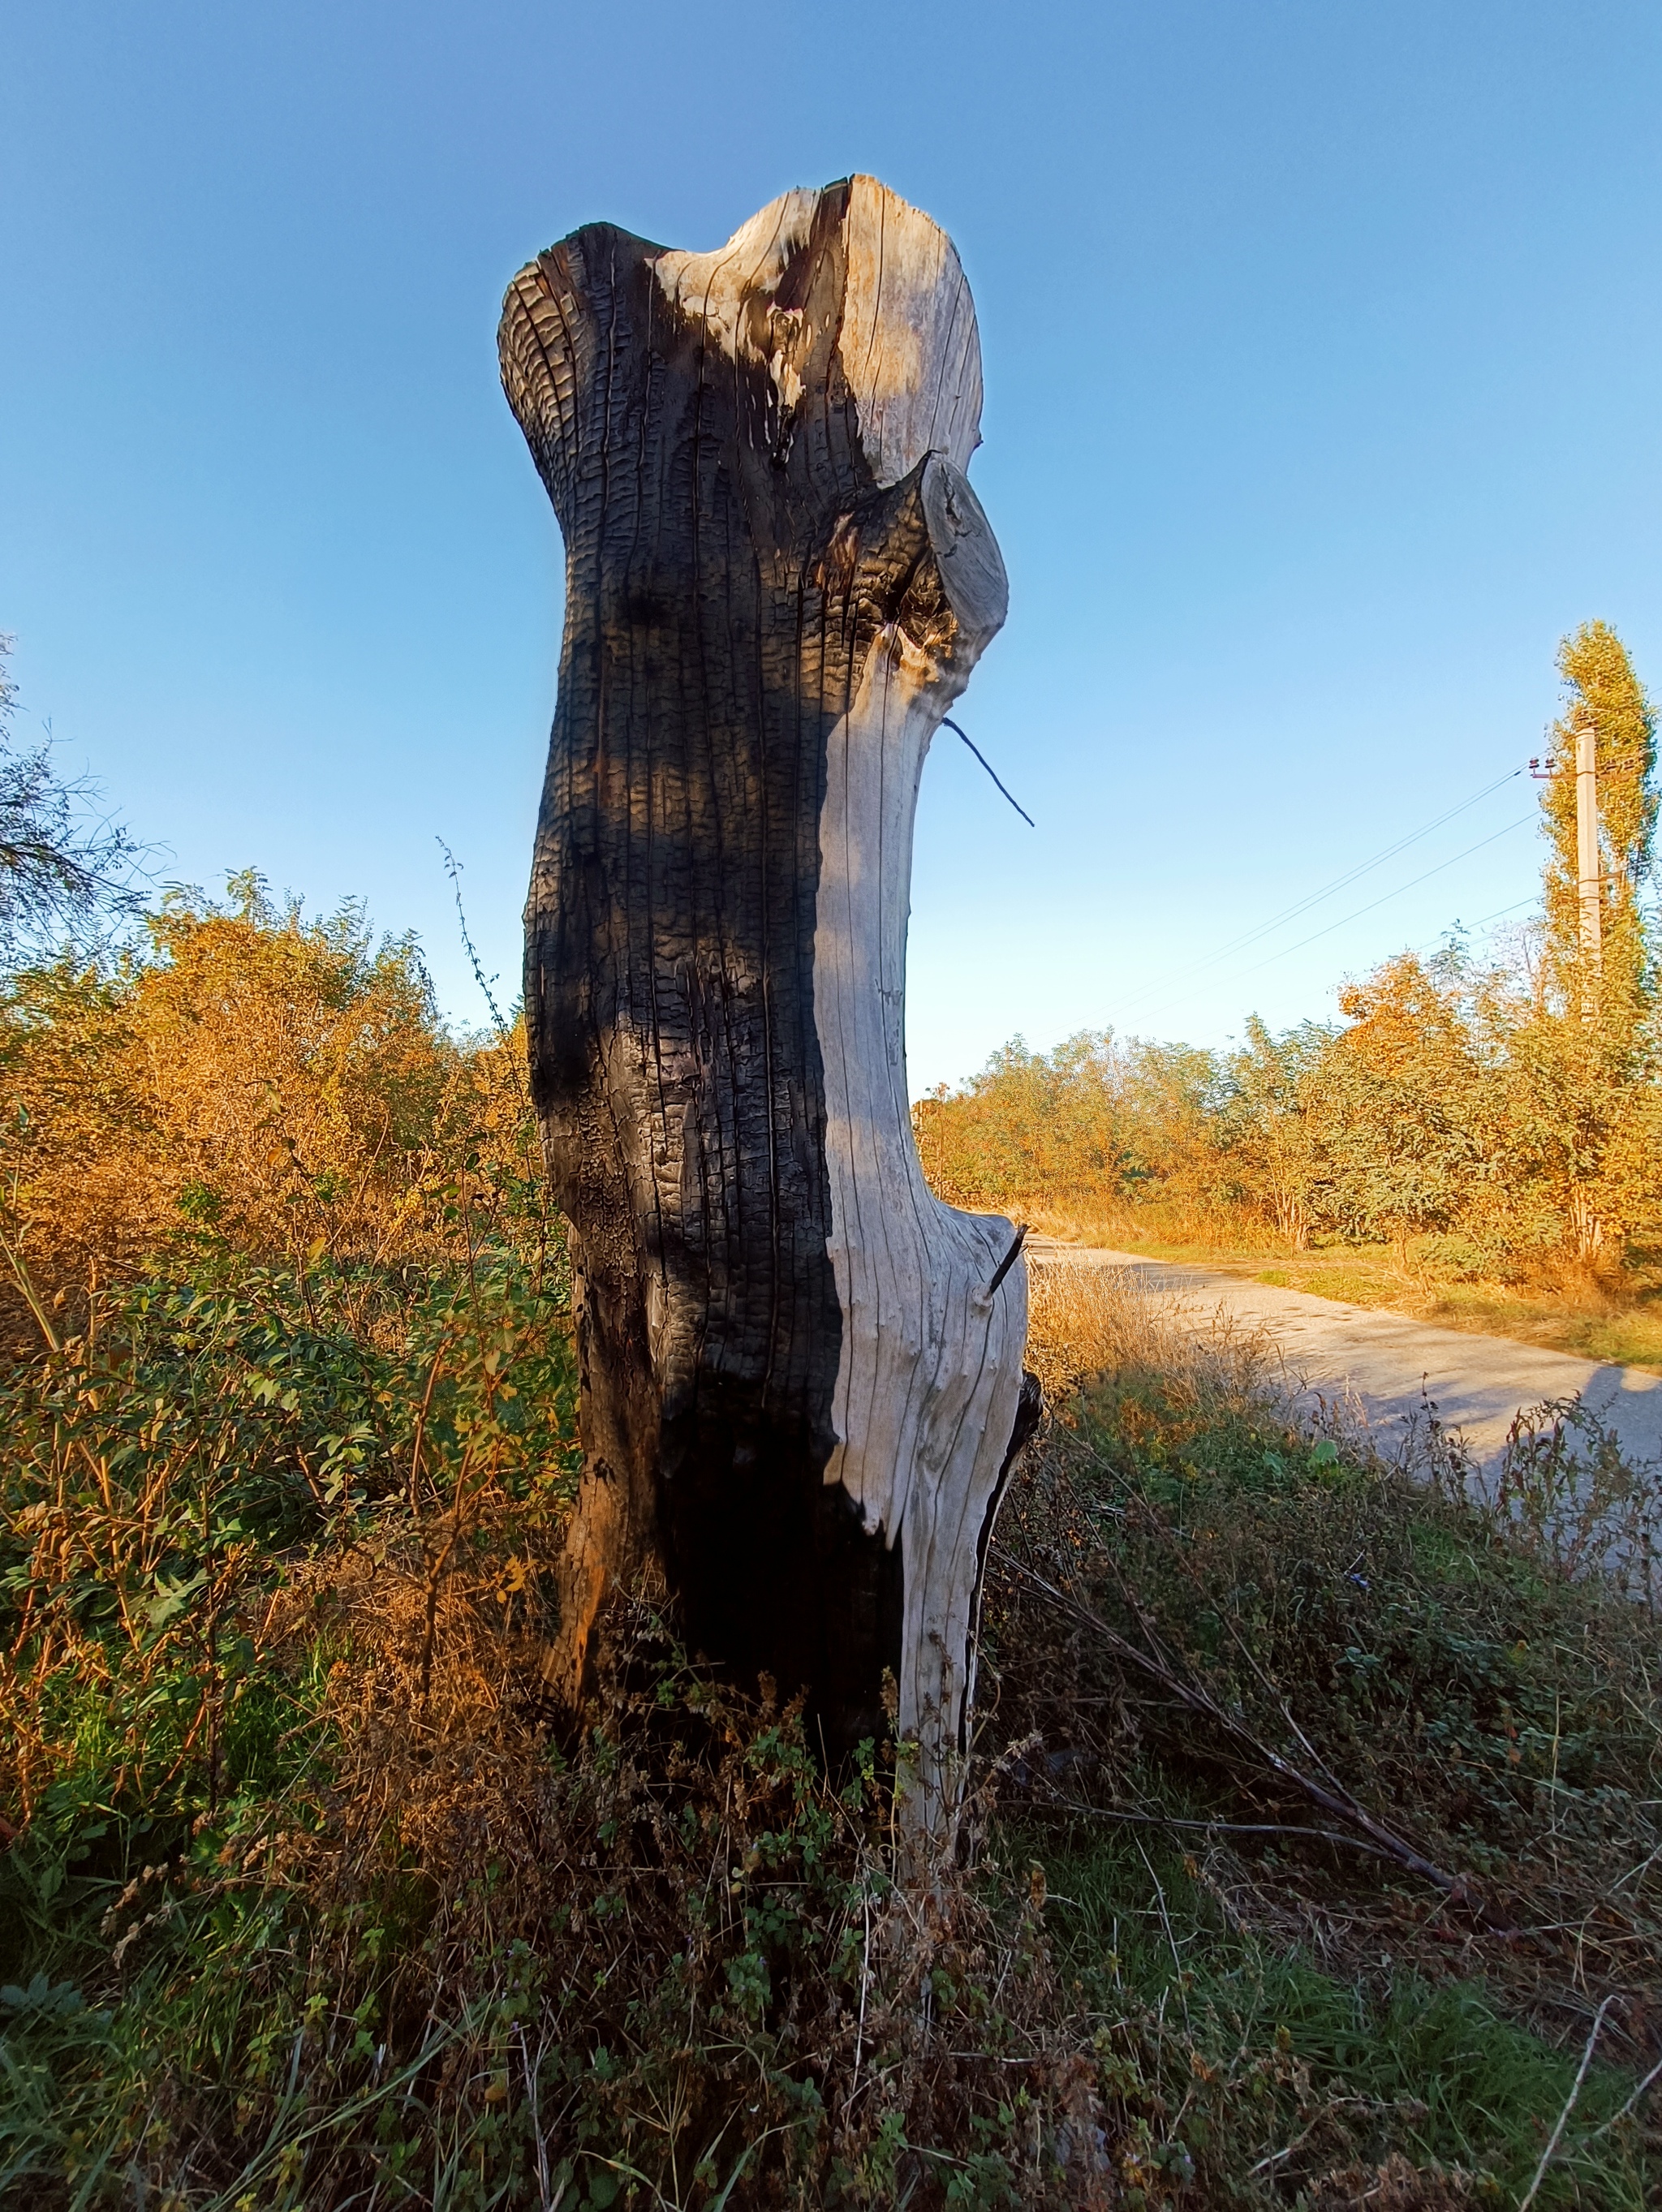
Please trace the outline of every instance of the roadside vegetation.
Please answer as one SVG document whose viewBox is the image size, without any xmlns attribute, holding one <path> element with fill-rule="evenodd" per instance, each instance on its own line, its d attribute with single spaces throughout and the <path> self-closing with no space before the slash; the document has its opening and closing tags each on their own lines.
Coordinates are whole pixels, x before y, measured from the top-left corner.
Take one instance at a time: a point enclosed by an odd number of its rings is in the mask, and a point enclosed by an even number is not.
<svg viewBox="0 0 1662 2212">
<path fill-rule="evenodd" d="M 1012 1209 L 1051 1232 L 1164 1256 L 1208 1256 L 1300 1289 L 1662 1369 L 1662 1051 L 1650 885 L 1656 811 L 1654 716 L 1618 638 L 1597 623 L 1566 641 L 1560 657 L 1568 702 L 1549 744 L 1558 766 L 1541 787 L 1547 846 L 1542 917 L 1481 956 L 1456 939 L 1431 957 L 1401 955 L 1341 993 L 1342 1022 L 1273 1034 L 1254 1018 L 1233 1053 L 1085 1033 L 1046 1055 L 1013 1042 L 958 1092 L 941 1091 L 915 1109 L 921 1154 L 935 1187 L 960 1203 Z M 1586 717 L 1597 729 L 1603 845 L 1602 951 L 1595 967 L 1581 945 L 1575 848 L 1575 732 Z"/>
<path fill-rule="evenodd" d="M 618 1613 L 597 1706 L 573 1733 L 544 1692 L 554 1560 L 575 1480 L 575 1376 L 563 1236 L 545 1205 L 513 1027 L 459 1041 L 439 1022 L 414 945 L 376 940 L 354 910 L 314 921 L 246 874 L 221 899 L 181 891 L 157 902 L 143 939 L 15 957 L 0 998 L 0 2202 L 37 2212 L 389 2212 L 389 2208 L 1111 2207 L 1571 2206 L 1637 2212 L 1662 2188 L 1662 1895 L 1654 1499 L 1594 1432 L 1551 1408 L 1519 1431 L 1499 1495 L 1475 1499 L 1448 1440 L 1428 1426 L 1415 1476 L 1379 1465 L 1361 1437 L 1294 1423 L 1250 1340 L 1185 1335 L 1111 1274 L 1036 1269 L 1034 1348 L 1052 1411 L 1009 1496 L 989 1566 L 980 1726 L 958 1849 L 898 1880 L 892 1743 L 828 1777 L 812 1756 L 791 1686 L 719 1681 L 644 1598 Z"/>
</svg>

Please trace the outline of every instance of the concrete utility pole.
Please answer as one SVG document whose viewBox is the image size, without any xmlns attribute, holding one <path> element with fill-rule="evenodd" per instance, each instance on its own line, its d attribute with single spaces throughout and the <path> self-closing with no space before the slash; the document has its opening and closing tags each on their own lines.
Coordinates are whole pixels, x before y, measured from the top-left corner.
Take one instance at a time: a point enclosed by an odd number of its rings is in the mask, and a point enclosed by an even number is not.
<svg viewBox="0 0 1662 2212">
<path fill-rule="evenodd" d="M 1578 724 L 1576 746 L 1577 849 L 1581 946 L 1585 965 L 1583 992 L 1583 1018 L 1592 1021 L 1596 1012 L 1602 962 L 1602 869 L 1599 843 L 1597 787 L 1596 731 L 1591 714 L 1584 714 Z"/>
</svg>

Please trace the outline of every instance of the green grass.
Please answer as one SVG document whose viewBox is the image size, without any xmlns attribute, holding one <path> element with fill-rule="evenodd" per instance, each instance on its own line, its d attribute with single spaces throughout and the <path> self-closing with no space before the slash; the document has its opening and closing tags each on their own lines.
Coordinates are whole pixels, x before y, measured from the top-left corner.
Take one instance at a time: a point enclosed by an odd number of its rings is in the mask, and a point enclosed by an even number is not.
<svg viewBox="0 0 1662 2212">
<path fill-rule="evenodd" d="M 1010 1502 L 991 1605 L 1004 1729 L 1043 1739 L 1048 1760 L 1028 1795 L 1049 1816 L 1014 1826 L 1004 1848 L 1044 1863 L 1058 1959 L 1125 2075 L 1164 2108 L 1148 2148 L 1154 2172 L 1183 2163 L 1220 2202 L 1288 2202 L 1334 2172 L 1372 2171 L 1391 2155 L 1478 2177 L 1495 2203 L 1517 2203 L 1569 2092 L 1599 1997 L 1611 2000 L 1599 2047 L 1537 2203 L 1637 2209 L 1662 2186 L 1654 2140 L 1632 2122 L 1599 2136 L 1656 2054 L 1651 2020 L 1662 1993 L 1662 1829 L 1657 1820 L 1662 1629 L 1648 1608 L 1559 1571 L 1546 1530 L 1570 1474 L 1550 1452 L 1521 1455 L 1513 1475 L 1518 1520 L 1473 1505 L 1453 1480 L 1415 1486 L 1346 1443 L 1295 1432 L 1239 1346 L 1184 1340 L 1129 1308 L 1098 1377 L 1068 1408 L 1032 1492 Z M 1403 1866 L 1298 1832 L 1359 1832 L 1269 1769 L 1269 1753 L 1348 1795 L 1460 1882 L 1452 1899 Z M 1224 1717 L 1217 1725 L 1162 1698 L 1091 1623 L 1153 1656 Z M 1617 1510 L 1625 1493 L 1613 1468 L 1600 1474 Z"/>
<path fill-rule="evenodd" d="M 8 1455 L 0 1463 L 0 2201 L 36 2212 L 163 2203 L 178 2212 L 300 2212 L 303 2206 L 545 2206 L 917 2203 L 992 2207 L 1016 2201 L 1018 2168 L 1060 2203 L 1050 2137 L 1031 2126 L 1068 2050 L 1069 2019 L 1016 1895 L 985 1900 L 944 1867 L 938 1918 L 917 1928 L 893 1882 L 892 1747 L 832 1782 L 810 1755 L 799 1706 L 725 1692 L 643 1612 L 624 1619 L 585 1728 L 574 1735 L 540 1688 L 570 1468 L 575 1381 L 562 1284 L 530 1279 L 508 1255 L 474 1254 L 451 1280 L 299 1279 L 234 1269 L 104 1299 L 94 1334 L 0 1375 Z"/>
<path fill-rule="evenodd" d="M 1511 2017 L 1481 1979 L 1425 1979 L 1411 1967 L 1347 1978 L 1324 1971 L 1306 1949 L 1280 1948 L 1231 1923 L 1194 1861 L 1164 1840 L 1093 1836 L 1082 1826 L 1050 1840 L 1044 1863 L 1051 1893 L 1046 1914 L 1062 1970 L 1076 1979 L 1108 2042 L 1141 2084 L 1161 2083 L 1170 2118 L 1156 2151 L 1225 2182 L 1264 2172 L 1263 2202 L 1285 2197 L 1340 2164 L 1378 2164 L 1394 2151 L 1420 2166 L 1458 2167 L 1488 2182 L 1493 2202 L 1516 2203 L 1571 2090 L 1580 2052 L 1551 2045 Z M 1640 2212 L 1651 2179 L 1628 2146 L 1589 2138 L 1619 2110 L 1635 2083 L 1631 2071 L 1594 2061 L 1576 2106 L 1573 2152 L 1554 2172 L 1540 2201 Z"/>
</svg>

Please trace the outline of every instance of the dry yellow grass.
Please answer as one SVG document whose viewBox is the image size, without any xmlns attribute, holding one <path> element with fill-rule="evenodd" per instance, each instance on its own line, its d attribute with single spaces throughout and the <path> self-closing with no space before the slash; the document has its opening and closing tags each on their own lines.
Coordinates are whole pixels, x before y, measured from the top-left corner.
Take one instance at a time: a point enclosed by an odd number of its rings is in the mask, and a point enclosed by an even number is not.
<svg viewBox="0 0 1662 2212">
<path fill-rule="evenodd" d="M 1054 1405 L 1093 1376 L 1129 1367 L 1160 1373 L 1215 1403 L 1255 1401 L 1275 1397 L 1273 1350 L 1264 1333 L 1234 1326 L 1221 1316 L 1193 1316 L 1158 1290 L 1149 1289 L 1126 1270 L 1045 1257 L 1030 1265 L 1030 1333 L 1027 1358 Z"/>
</svg>

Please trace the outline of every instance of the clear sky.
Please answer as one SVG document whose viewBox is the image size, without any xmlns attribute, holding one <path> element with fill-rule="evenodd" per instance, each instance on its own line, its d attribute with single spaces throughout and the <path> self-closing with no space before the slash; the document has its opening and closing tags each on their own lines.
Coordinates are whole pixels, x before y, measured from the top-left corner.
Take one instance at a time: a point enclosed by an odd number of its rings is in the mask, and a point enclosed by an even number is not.
<svg viewBox="0 0 1662 2212">
<path fill-rule="evenodd" d="M 1275 1025 L 1330 1012 L 1339 976 L 1529 897 L 1538 861 L 1527 777 L 1507 783 L 1336 896 L 1232 955 L 1221 950 L 1525 763 L 1555 707 L 1555 641 L 1592 615 L 1611 621 L 1662 690 L 1661 11 L 1653 0 L 1140 0 L 1140 4 L 529 4 L 529 0 L 7 1 L 0 21 L 0 628 L 14 633 L 27 736 L 43 721 L 187 882 L 252 864 L 319 905 L 362 894 L 381 927 L 420 931 L 446 1006 L 478 1019 L 435 837 L 460 858 L 472 931 L 509 996 L 559 638 L 557 531 L 496 380 L 493 328 L 504 282 L 538 248 L 596 216 L 679 246 L 709 247 L 781 189 L 868 170 L 934 215 L 957 240 L 979 306 L 988 395 L 975 481 L 1006 552 L 1013 606 L 959 714 L 1039 825 L 1026 829 L 954 739 L 939 739 L 925 777 L 914 895 L 910 1030 L 914 1089 L 965 1074 L 1014 1031 L 1043 1046 L 1087 1024 L 1216 1042 L 1255 1007 Z"/>
</svg>

